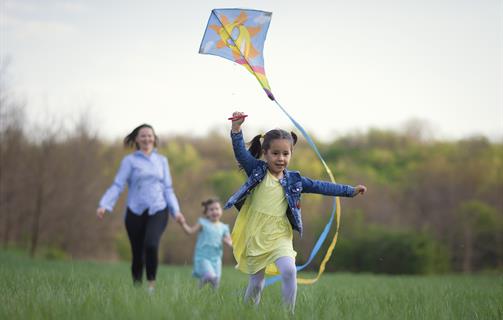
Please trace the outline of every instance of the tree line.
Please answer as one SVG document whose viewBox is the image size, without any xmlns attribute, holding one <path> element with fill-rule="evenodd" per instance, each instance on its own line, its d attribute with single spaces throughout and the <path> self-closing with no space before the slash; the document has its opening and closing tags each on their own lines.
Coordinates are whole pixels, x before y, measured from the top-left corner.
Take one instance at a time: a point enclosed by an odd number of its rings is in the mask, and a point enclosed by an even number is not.
<svg viewBox="0 0 503 320">
<path fill-rule="evenodd" d="M 501 269 L 503 264 L 503 144 L 481 136 L 455 141 L 439 141 L 425 137 L 424 131 L 410 125 L 406 130 L 398 131 L 373 129 L 361 133 L 345 135 L 317 145 L 339 183 L 350 184 L 365 183 L 369 193 L 354 200 L 342 199 L 342 217 L 338 243 L 327 268 L 333 270 L 403 273 L 467 272 Z M 3 248 L 18 248 L 36 256 L 105 260 L 126 259 L 130 253 L 123 224 L 126 191 L 121 197 L 113 213 L 103 221 L 95 219 L 95 210 L 100 197 L 112 182 L 122 157 L 130 151 L 123 148 L 120 140 L 106 142 L 91 128 L 90 121 L 83 116 L 70 131 L 53 123 L 35 129 L 26 125 L 23 105 L 1 90 L 0 99 L 0 234 Z M 224 202 L 246 178 L 235 162 L 229 137 L 211 131 L 207 136 L 201 138 L 186 136 L 161 136 L 158 151 L 168 157 L 176 193 L 189 223 L 194 223 L 201 214 L 200 201 L 215 195 Z M 328 219 L 332 206 L 333 199 L 316 195 L 304 195 L 302 203 L 305 234 L 301 240 L 296 234 L 294 240 L 299 262 L 305 261 Z M 162 241 L 161 260 L 166 263 L 190 265 L 195 239 L 186 237 L 175 223 L 170 223 Z M 294 151 L 290 167 L 311 178 L 328 180 L 323 167 L 302 137 Z M 233 209 L 224 212 L 223 221 L 232 226 L 237 212 Z M 232 253 L 226 249 L 224 263 L 233 264 Z M 311 267 L 316 268 L 323 257 L 319 253 Z M 255 133 L 245 133 L 250 139 Z"/>
</svg>

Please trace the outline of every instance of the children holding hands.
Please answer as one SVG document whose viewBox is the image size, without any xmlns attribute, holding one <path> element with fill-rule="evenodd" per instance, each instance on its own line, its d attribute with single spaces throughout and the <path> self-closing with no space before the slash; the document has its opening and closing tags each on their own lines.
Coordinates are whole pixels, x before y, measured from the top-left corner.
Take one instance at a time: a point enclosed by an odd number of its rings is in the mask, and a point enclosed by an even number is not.
<svg viewBox="0 0 503 320">
<path fill-rule="evenodd" d="M 231 118 L 232 122 L 231 135 L 233 150 L 240 167 L 247 174 L 247 180 L 228 200 L 223 209 L 235 206 L 239 212 L 230 237 L 228 226 L 220 222 L 222 208 L 217 199 L 210 199 L 202 203 L 204 217 L 199 218 L 198 222 L 191 227 L 184 221 L 180 223 L 187 234 L 198 234 L 194 257 L 193 275 L 200 279 L 201 287 L 208 283 L 217 288 L 220 280 L 223 242 L 233 248 L 233 254 L 237 263 L 236 268 L 249 276 L 249 281 L 244 300 L 259 304 L 265 281 L 265 274 L 281 274 L 283 301 L 286 307 L 293 312 L 295 306 L 297 286 L 295 258 L 296 253 L 293 247 L 293 229 L 302 234 L 301 201 L 301 193 L 314 193 L 330 196 L 353 197 L 365 193 L 367 189 L 364 185 L 352 186 L 311 179 L 303 176 L 298 172 L 287 169 L 297 137 L 294 133 L 279 129 L 270 130 L 264 135 L 256 135 L 250 143 L 250 149 L 246 149 L 241 126 L 245 120 L 246 115 L 241 112 L 234 112 Z"/>
</svg>

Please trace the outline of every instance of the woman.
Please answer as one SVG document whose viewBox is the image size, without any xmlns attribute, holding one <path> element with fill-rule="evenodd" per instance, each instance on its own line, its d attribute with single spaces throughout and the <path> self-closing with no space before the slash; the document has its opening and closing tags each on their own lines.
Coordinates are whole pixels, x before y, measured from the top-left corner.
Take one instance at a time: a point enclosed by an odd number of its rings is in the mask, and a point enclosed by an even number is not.
<svg viewBox="0 0 503 320">
<path fill-rule="evenodd" d="M 158 249 L 161 236 L 167 225 L 168 219 L 168 212 L 181 224 L 186 220 L 180 211 L 179 204 L 173 189 L 167 158 L 157 153 L 156 148 L 158 139 L 151 125 L 143 124 L 133 130 L 124 140 L 125 147 L 135 147 L 136 151 L 124 157 L 114 181 L 102 198 L 96 213 L 99 219 L 103 219 L 106 211 L 111 212 L 124 187 L 128 185 L 127 209 L 125 215 L 125 223 L 132 250 L 132 262 L 131 266 L 133 281 L 137 285 L 141 284 L 144 264 L 146 265 L 146 274 L 148 282 L 148 291 L 153 293 L 155 286 L 155 281 L 158 262 Z"/>
</svg>

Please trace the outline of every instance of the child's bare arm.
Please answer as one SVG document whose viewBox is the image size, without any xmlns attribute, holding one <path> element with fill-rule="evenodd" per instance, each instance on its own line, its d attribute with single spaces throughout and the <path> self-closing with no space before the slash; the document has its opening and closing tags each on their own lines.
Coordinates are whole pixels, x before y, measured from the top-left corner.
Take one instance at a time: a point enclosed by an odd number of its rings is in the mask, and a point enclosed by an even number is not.
<svg viewBox="0 0 503 320">
<path fill-rule="evenodd" d="M 196 233 L 200 231 L 202 226 L 198 223 L 196 223 L 193 227 L 189 226 L 185 221 L 181 224 L 182 228 L 186 234 L 191 235 Z"/>
<path fill-rule="evenodd" d="M 223 239 L 224 243 L 230 247 L 232 248 L 232 240 L 230 236 L 228 235 L 226 235 Z"/>
</svg>

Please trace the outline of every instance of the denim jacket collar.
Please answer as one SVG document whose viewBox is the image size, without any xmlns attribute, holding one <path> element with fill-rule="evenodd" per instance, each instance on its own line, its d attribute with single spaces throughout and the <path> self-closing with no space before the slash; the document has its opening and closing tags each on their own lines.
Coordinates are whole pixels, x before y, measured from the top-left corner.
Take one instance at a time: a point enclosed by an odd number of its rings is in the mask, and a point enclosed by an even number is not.
<svg viewBox="0 0 503 320">
<path fill-rule="evenodd" d="M 293 229 L 298 231 L 302 236 L 302 226 L 300 202 L 300 197 L 302 189 L 301 177 L 299 172 L 286 169 L 284 169 L 284 175 L 280 182 L 284 190 L 288 205 L 286 213 L 288 219 Z M 223 209 L 227 209 L 233 206 L 240 210 L 249 193 L 263 180 L 268 170 L 267 163 L 261 160 L 258 165 L 254 168 L 246 181 L 229 199 Z"/>
</svg>

